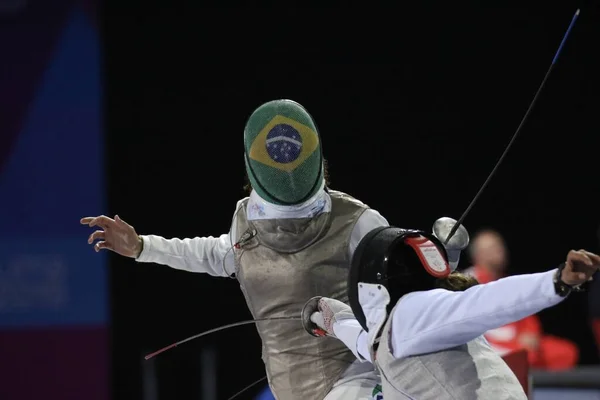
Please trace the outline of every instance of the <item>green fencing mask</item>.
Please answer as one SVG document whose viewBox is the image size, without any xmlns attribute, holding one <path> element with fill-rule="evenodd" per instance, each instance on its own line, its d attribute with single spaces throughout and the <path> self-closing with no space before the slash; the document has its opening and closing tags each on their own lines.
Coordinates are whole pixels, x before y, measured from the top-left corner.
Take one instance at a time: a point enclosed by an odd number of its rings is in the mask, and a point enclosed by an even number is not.
<svg viewBox="0 0 600 400">
<path fill-rule="evenodd" d="M 262 105 L 252 113 L 246 124 L 244 132 L 245 161 L 248 178 L 253 188 L 261 198 L 270 203 L 281 205 L 295 205 L 305 202 L 320 190 L 324 182 L 323 161 L 319 134 L 311 115 L 299 104 L 290 100 L 275 100 Z"/>
</svg>

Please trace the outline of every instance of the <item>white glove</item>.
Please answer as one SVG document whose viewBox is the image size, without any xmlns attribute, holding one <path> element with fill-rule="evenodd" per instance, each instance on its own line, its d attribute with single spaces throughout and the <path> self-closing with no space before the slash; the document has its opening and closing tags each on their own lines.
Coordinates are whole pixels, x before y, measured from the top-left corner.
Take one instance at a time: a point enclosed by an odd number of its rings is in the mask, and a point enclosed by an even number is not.
<svg viewBox="0 0 600 400">
<path fill-rule="evenodd" d="M 435 221 L 433 228 L 433 235 L 443 243 L 448 255 L 448 259 L 452 272 L 456 269 L 459 263 L 461 251 L 468 247 L 470 241 L 468 232 L 465 227 L 461 224 L 457 231 L 450 239 L 448 243 L 445 243 L 445 241 L 457 221 L 451 218 L 443 217 Z"/>
<path fill-rule="evenodd" d="M 331 298 L 321 297 L 318 302 L 318 311 L 311 314 L 310 318 L 311 322 L 318 326 L 321 329 L 325 331 L 327 336 L 336 337 L 334 330 L 334 324 L 344 320 L 354 320 L 355 318 L 350 306 L 347 305 L 340 301 Z"/>
<path fill-rule="evenodd" d="M 332 337 L 338 339 L 344 343 L 361 362 L 368 361 L 369 352 L 366 348 L 361 351 L 366 355 L 361 354 L 359 350 L 358 338 L 363 331 L 361 326 L 356 319 L 350 307 L 342 302 L 334 299 L 316 296 L 306 302 L 302 312 L 302 324 L 307 332 L 316 337 Z"/>
</svg>

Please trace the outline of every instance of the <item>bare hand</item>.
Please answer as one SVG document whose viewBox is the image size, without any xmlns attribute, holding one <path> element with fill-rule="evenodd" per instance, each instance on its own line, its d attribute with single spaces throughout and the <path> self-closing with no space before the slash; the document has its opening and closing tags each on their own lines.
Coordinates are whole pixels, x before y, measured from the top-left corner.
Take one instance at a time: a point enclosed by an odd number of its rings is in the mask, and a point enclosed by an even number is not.
<svg viewBox="0 0 600 400">
<path fill-rule="evenodd" d="M 561 280 L 568 285 L 574 286 L 580 285 L 591 279 L 593 274 L 600 268 L 600 256 L 583 250 L 576 251 L 572 250 L 568 253 L 565 267 L 562 272 L 561 276 Z"/>
<path fill-rule="evenodd" d="M 90 235 L 88 239 L 88 244 L 92 244 L 95 240 L 100 240 L 95 243 L 94 248 L 97 253 L 102 249 L 107 249 L 115 252 L 120 255 L 133 258 L 137 258 L 140 254 L 142 249 L 142 241 L 133 227 L 121 219 L 117 214 L 114 220 L 106 216 L 90 217 L 81 218 L 80 223 L 91 227 L 98 226 L 103 230 L 97 230 Z"/>
</svg>

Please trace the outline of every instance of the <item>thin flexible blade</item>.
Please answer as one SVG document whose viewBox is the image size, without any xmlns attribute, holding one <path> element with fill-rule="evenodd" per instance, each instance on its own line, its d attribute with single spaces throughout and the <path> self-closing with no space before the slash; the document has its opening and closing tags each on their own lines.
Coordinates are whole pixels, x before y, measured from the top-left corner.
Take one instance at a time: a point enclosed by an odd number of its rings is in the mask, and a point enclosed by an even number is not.
<svg viewBox="0 0 600 400">
<path fill-rule="evenodd" d="M 517 137 L 525 123 L 537 100 L 552 70 L 575 23 L 580 13 L 580 9 L 577 9 L 565 34 L 559 46 L 550 66 L 547 71 L 534 97 L 527 110 L 518 127 L 504 151 L 485 181 L 467 208 L 453 227 L 444 242 L 446 245 L 456 232 L 470 211 L 473 206 L 480 196 L 501 164 Z"/>
<path fill-rule="evenodd" d="M 289 320 L 287 321 L 296 320 L 301 320 L 301 317 L 271 317 L 273 318 L 268 318 L 248 320 L 241 321 L 225 325 L 202 332 L 198 334 L 172 344 L 145 356 L 145 360 L 148 360 L 158 355 L 187 342 L 210 334 L 231 328 L 246 325 L 253 324 L 259 322 L 281 320 L 279 321 Z"/>
</svg>

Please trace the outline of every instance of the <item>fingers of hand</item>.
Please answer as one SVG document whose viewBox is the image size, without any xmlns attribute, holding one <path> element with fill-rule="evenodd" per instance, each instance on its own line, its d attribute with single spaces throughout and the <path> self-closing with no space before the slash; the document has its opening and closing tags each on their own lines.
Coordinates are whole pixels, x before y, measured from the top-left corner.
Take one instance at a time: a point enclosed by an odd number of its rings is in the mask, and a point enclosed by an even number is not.
<svg viewBox="0 0 600 400">
<path fill-rule="evenodd" d="M 318 326 L 318 327 L 323 328 L 325 327 L 323 315 L 319 312 L 316 312 L 312 314 L 310 318 L 311 322 L 312 322 Z"/>
<path fill-rule="evenodd" d="M 323 298 L 319 300 L 318 308 L 323 318 L 323 323 L 322 328 L 331 333 L 333 324 L 335 319 L 335 315 L 328 301 L 332 299 Z"/>
<path fill-rule="evenodd" d="M 588 255 L 583 251 L 577 251 L 571 250 L 568 255 L 567 260 L 567 261 L 578 263 L 576 262 L 582 263 L 588 266 L 592 266 L 594 264 Z"/>
<path fill-rule="evenodd" d="M 581 249 L 580 252 L 583 253 L 588 256 L 588 257 L 593 263 L 595 265 L 600 267 L 600 255 L 595 254 L 585 250 Z"/>
<path fill-rule="evenodd" d="M 111 226 L 115 226 L 115 221 L 112 219 L 103 215 L 102 216 L 96 217 L 91 220 L 88 224 L 90 227 L 99 226 L 105 229 Z"/>
<path fill-rule="evenodd" d="M 318 310 L 322 313 L 333 315 L 333 313 L 330 308 L 329 305 L 325 299 L 326 298 L 321 298 L 318 303 Z"/>
<path fill-rule="evenodd" d="M 98 252 L 103 249 L 110 249 L 110 248 L 109 244 L 104 241 L 100 241 L 95 244 L 94 249 L 97 253 Z"/>
<path fill-rule="evenodd" d="M 106 216 L 102 215 L 103 216 L 91 217 L 85 217 L 80 219 L 80 223 L 83 225 L 88 225 L 91 227 L 95 226 L 99 226 L 105 228 L 113 224 L 119 225 L 123 227 L 129 227 L 130 225 L 128 224 L 117 215 L 112 219 Z"/>
<path fill-rule="evenodd" d="M 95 240 L 101 239 L 105 239 L 105 232 L 101 230 L 97 230 L 90 235 L 88 239 L 88 244 L 92 244 Z"/>
</svg>

